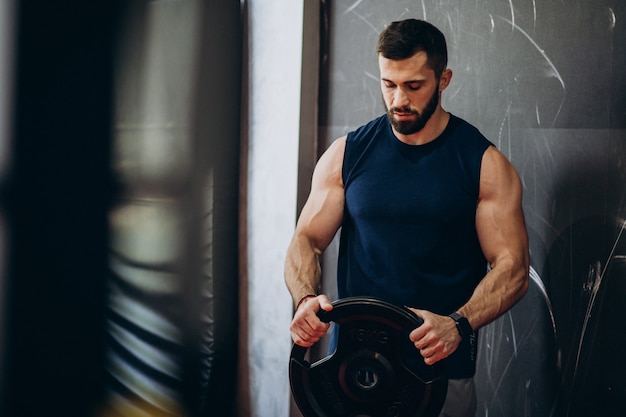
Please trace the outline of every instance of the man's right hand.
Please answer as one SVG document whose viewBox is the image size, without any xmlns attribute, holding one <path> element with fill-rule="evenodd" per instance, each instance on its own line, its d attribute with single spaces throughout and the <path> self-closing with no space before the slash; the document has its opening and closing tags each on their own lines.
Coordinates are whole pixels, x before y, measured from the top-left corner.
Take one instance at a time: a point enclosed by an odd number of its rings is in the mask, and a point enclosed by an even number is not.
<svg viewBox="0 0 626 417">
<path fill-rule="evenodd" d="M 301 302 L 296 311 L 290 326 L 291 337 L 295 344 L 308 348 L 320 340 L 327 332 L 330 324 L 320 320 L 317 314 L 321 308 L 325 311 L 330 311 L 334 308 L 326 295 L 318 295 L 320 296 L 306 298 Z"/>
</svg>

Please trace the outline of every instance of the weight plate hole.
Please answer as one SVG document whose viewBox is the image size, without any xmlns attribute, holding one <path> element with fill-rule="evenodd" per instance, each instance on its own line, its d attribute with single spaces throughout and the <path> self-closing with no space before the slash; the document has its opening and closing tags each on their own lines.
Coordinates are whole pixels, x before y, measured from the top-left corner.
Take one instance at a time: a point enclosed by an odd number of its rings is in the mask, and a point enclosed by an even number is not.
<svg viewBox="0 0 626 417">
<path fill-rule="evenodd" d="M 355 382 L 357 387 L 364 390 L 370 390 L 376 387 L 380 379 L 378 373 L 373 369 L 369 367 L 362 367 L 357 369 L 354 376 Z"/>
</svg>

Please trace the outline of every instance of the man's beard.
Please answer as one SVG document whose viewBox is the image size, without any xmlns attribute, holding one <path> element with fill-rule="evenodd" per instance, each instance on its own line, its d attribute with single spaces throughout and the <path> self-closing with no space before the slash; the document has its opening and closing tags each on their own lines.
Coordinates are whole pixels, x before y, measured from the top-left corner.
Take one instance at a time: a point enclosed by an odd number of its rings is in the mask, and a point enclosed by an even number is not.
<svg viewBox="0 0 626 417">
<path fill-rule="evenodd" d="M 399 108 L 397 107 L 387 108 L 386 102 L 384 103 L 387 113 L 388 119 L 394 130 L 403 135 L 408 135 L 416 133 L 422 130 L 437 108 L 439 101 L 439 93 L 437 88 L 421 114 L 416 110 L 406 107 Z M 417 119 L 410 121 L 399 121 L 395 119 L 394 112 L 407 114 L 408 113 L 415 115 Z"/>
</svg>

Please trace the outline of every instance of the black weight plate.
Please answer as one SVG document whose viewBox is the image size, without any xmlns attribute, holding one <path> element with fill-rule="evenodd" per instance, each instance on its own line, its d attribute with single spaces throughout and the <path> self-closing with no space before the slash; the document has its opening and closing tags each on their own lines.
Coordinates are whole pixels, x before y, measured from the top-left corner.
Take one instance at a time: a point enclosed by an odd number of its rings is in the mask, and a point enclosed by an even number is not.
<svg viewBox="0 0 626 417">
<path fill-rule="evenodd" d="M 331 312 L 320 311 L 319 317 L 324 321 L 338 324 L 337 346 L 332 354 L 312 364 L 305 359 L 308 349 L 294 344 L 291 354 L 289 370 L 291 387 L 295 401 L 304 417 L 435 417 L 439 414 L 447 393 L 447 380 L 443 375 L 439 365 L 428 366 L 410 341 L 408 335 L 415 328 L 422 324 L 422 320 L 409 310 L 372 297 L 349 297 L 334 302 Z"/>
</svg>

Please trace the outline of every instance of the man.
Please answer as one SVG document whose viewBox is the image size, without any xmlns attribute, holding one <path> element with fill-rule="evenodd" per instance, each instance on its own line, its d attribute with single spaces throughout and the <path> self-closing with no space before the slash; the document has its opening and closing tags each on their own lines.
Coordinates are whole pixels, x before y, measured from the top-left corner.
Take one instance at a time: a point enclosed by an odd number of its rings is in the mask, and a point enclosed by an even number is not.
<svg viewBox="0 0 626 417">
<path fill-rule="evenodd" d="M 321 309 L 329 311 L 333 308 L 327 296 L 319 295 L 321 270 L 319 258 L 341 226 L 337 281 L 339 297 L 373 296 L 408 307 L 423 319 L 423 325 L 413 330 L 409 337 L 428 365 L 444 360 L 450 389 L 441 416 L 462 417 L 475 415 L 476 402 L 472 376 L 475 372 L 476 331 L 506 312 L 523 296 L 528 286 L 529 259 L 527 235 L 522 208 L 522 191 L 519 176 L 509 161 L 475 128 L 441 108 L 441 95 L 451 81 L 452 71 L 447 68 L 447 50 L 444 36 L 437 28 L 424 21 L 410 19 L 390 24 L 380 35 L 377 48 L 382 94 L 387 113 L 335 141 L 321 157 L 314 171 L 310 195 L 302 211 L 286 256 L 285 279 L 297 308 L 290 329 L 294 343 L 309 348 L 327 332 L 329 325 L 320 321 L 316 314 Z"/>
</svg>

